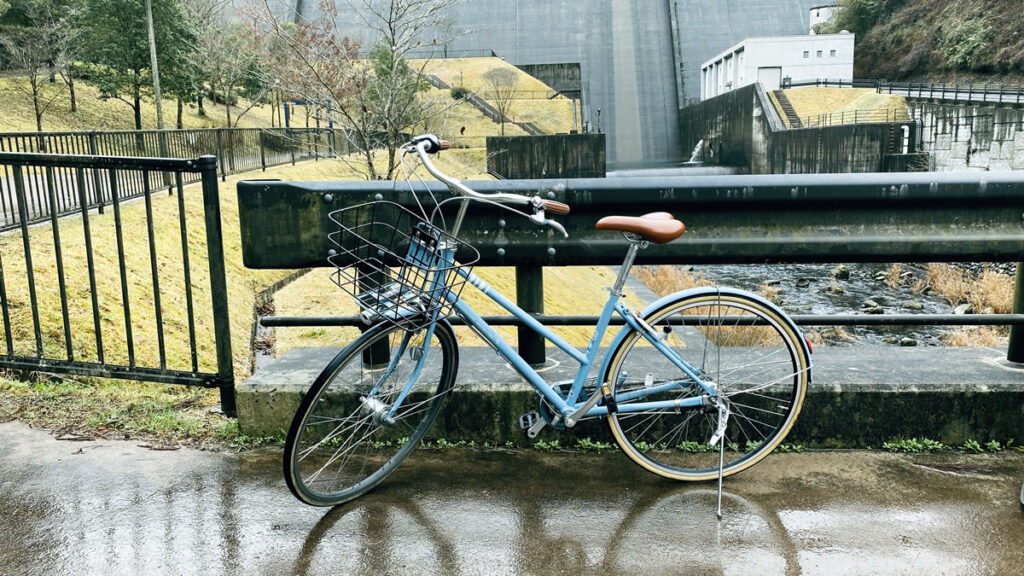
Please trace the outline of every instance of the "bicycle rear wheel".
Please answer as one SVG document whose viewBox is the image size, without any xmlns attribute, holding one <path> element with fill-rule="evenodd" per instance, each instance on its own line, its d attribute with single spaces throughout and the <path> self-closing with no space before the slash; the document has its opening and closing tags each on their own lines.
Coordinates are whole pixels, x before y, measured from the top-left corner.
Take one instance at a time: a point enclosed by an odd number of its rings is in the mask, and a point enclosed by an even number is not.
<svg viewBox="0 0 1024 576">
<path fill-rule="evenodd" d="M 802 337 L 780 311 L 757 296 L 736 290 L 712 289 L 687 293 L 646 316 L 645 321 L 666 337 L 664 341 L 698 372 L 700 379 L 717 387 L 718 395 L 728 401 L 731 412 L 725 434 L 724 475 L 730 475 L 750 467 L 775 449 L 790 430 L 801 408 L 809 378 L 809 359 Z M 701 481 L 718 478 L 719 448 L 708 445 L 717 428 L 719 413 L 713 405 L 688 409 L 668 409 L 633 412 L 619 411 L 608 416 L 608 423 L 619 446 L 632 460 L 653 473 L 676 480 Z M 634 330 L 626 336 L 613 352 L 604 381 L 610 383 L 620 411 L 630 403 L 686 399 L 705 395 L 701 388 Z"/>
<path fill-rule="evenodd" d="M 360 496 L 376 486 L 414 450 L 438 414 L 445 395 L 454 385 L 458 361 L 456 340 L 449 323 L 441 321 L 414 332 L 409 332 L 387 324 L 380 324 L 372 328 L 338 354 L 319 376 L 303 399 L 290 427 L 284 454 L 284 473 L 289 489 L 300 501 L 317 506 L 333 506 Z"/>
</svg>

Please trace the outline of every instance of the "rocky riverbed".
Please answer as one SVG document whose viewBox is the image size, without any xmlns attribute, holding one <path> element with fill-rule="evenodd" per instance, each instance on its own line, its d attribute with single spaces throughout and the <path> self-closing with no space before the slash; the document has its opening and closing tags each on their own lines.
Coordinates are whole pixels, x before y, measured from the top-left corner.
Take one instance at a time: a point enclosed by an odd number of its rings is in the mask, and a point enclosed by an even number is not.
<svg viewBox="0 0 1024 576">
<path fill-rule="evenodd" d="M 876 314 L 948 314 L 958 312 L 944 297 L 924 287 L 925 269 L 914 265 L 901 265 L 897 271 L 890 264 L 793 264 L 787 265 L 718 265 L 693 267 L 690 272 L 722 285 L 738 287 L 766 295 L 791 315 Z M 841 327 L 815 326 L 807 329 L 815 332 L 829 345 L 839 345 L 859 340 L 905 346 L 944 346 L 941 336 L 950 329 L 944 326 L 853 326 Z M 992 265 L 975 264 L 976 270 L 993 269 Z M 1012 272 L 1012 266 L 1007 269 L 993 268 L 1000 272 Z"/>
</svg>

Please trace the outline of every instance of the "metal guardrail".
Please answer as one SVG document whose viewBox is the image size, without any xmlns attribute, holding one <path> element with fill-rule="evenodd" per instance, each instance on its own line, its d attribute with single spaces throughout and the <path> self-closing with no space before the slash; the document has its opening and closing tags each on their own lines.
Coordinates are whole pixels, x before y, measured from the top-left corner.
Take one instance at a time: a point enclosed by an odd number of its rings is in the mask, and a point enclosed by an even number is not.
<svg viewBox="0 0 1024 576">
<path fill-rule="evenodd" d="M 0 196 L 12 199 L 19 215 L 17 228 L 4 233 L 6 241 L 0 250 L 0 311 L 4 330 L 0 336 L 0 369 L 131 379 L 219 388 L 223 412 L 234 415 L 235 399 L 216 158 L 181 159 L 54 155 L 0 152 Z M 49 227 L 30 228 L 29 208 L 37 198 L 58 207 L 61 198 L 69 199 L 69 210 L 81 218 L 61 219 L 55 209 L 48 212 Z M 184 181 L 197 178 L 203 184 L 201 201 L 185 197 Z M 157 243 L 157 228 L 180 230 L 180 244 Z M 213 343 L 207 334 L 196 335 L 198 315 L 213 320 Z M 98 215 L 89 210 L 94 198 L 104 198 L 114 215 Z M 209 277 L 210 297 L 196 298 L 192 284 Z M 126 205 L 125 185 L 140 189 L 141 201 Z M 166 180 L 177 201 L 153 203 L 154 195 L 166 193 Z M 153 325 L 142 325 L 138 311 L 151 306 Z M 59 321 L 42 313 L 43 308 L 60 309 Z M 190 216 L 186 206 L 199 204 L 200 216 Z"/>
<path fill-rule="evenodd" d="M 1024 173 L 963 173 L 912 173 L 670 177 L 558 180 L 506 180 L 469 183 L 481 192 L 536 193 L 571 205 L 573 213 L 561 219 L 570 233 L 569 240 L 487 206 L 473 207 L 464 223 L 462 236 L 481 252 L 480 265 L 516 266 L 518 281 L 535 283 L 519 304 L 529 311 L 543 311 L 539 284 L 543 266 L 620 264 L 627 243 L 616 235 L 596 231 L 593 224 L 604 215 L 669 211 L 687 223 L 688 233 L 670 244 L 650 247 L 642 253 L 639 264 L 676 264 L 818 262 L 1020 261 L 1024 252 Z M 238 183 L 238 192 L 244 265 L 253 268 L 304 268 L 325 265 L 328 252 L 329 211 L 383 197 L 414 208 L 415 202 L 405 182 L 244 182 Z M 1013 325 L 1009 359 L 1024 363 L 1024 333 L 1015 328 L 1024 324 L 1019 276 L 1014 315 L 980 315 L 960 318 L 911 315 L 876 317 L 803 317 L 798 321 L 825 325 L 938 323 Z M 429 183 L 421 186 L 442 198 L 448 193 L 440 184 Z M 302 319 L 266 319 L 265 325 L 285 325 Z M 330 322 L 357 322 L 353 317 Z"/>
</svg>

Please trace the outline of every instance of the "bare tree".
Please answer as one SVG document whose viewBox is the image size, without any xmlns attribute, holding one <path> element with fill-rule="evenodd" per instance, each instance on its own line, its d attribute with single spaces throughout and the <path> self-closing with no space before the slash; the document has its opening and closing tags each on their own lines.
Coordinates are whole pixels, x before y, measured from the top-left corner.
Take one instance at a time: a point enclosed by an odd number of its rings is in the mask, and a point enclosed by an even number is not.
<svg viewBox="0 0 1024 576">
<path fill-rule="evenodd" d="M 321 104 L 330 103 L 334 114 L 361 152 L 366 175 L 370 178 L 392 178 L 397 167 L 397 150 L 414 127 L 423 123 L 424 117 L 434 109 L 421 95 L 427 87 L 424 71 L 427 60 L 412 63 L 407 57 L 413 49 L 438 42 L 436 37 L 428 38 L 428 31 L 436 31 L 448 8 L 458 0 L 351 0 L 347 13 L 354 15 L 373 42 L 369 49 L 344 37 L 337 28 L 339 9 L 333 0 L 322 0 L 320 8 L 321 18 L 289 27 L 273 17 L 268 3 L 264 0 L 260 11 L 266 27 L 288 51 L 288 57 L 277 72 L 283 89 L 310 102 Z M 374 163 L 374 148 L 386 150 L 387 167 L 379 169 Z"/>
<path fill-rule="evenodd" d="M 5 31 L 0 37 L 0 42 L 7 51 L 12 64 L 27 76 L 28 86 L 15 83 L 18 88 L 31 98 L 32 102 L 37 131 L 43 132 L 42 121 L 44 115 L 63 90 L 44 90 L 43 86 L 61 63 L 52 61 L 46 34 L 38 29 L 24 28 Z"/>
<path fill-rule="evenodd" d="M 499 121 L 501 125 L 501 135 L 505 134 L 504 124 L 511 121 L 509 116 L 518 91 L 519 74 L 510 68 L 498 67 L 487 71 L 482 75 L 488 86 L 487 98 L 493 103 L 499 114 Z"/>
<path fill-rule="evenodd" d="M 28 87 L 18 85 L 24 93 L 32 99 L 37 131 L 42 131 L 42 118 L 63 90 L 44 89 L 44 84 L 51 83 L 59 72 L 63 75 L 71 60 L 73 44 L 69 13 L 73 10 L 75 3 L 70 0 L 36 0 L 21 3 L 20 7 L 26 26 L 8 26 L 0 32 L 0 44 L 5 48 L 12 65 L 24 72 L 28 80 Z M 72 91 L 72 112 L 76 109 L 73 90 L 73 82 L 67 82 Z"/>
</svg>

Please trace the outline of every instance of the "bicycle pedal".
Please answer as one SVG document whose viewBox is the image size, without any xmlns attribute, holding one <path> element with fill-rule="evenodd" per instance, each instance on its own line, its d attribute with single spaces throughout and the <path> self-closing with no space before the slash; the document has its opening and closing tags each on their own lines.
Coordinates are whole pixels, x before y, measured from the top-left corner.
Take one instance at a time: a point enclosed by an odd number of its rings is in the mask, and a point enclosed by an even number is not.
<svg viewBox="0 0 1024 576">
<path fill-rule="evenodd" d="M 531 411 L 520 416 L 519 421 L 519 426 L 525 434 L 529 432 L 529 431 L 541 418 L 540 414 L 536 411 Z"/>
</svg>

